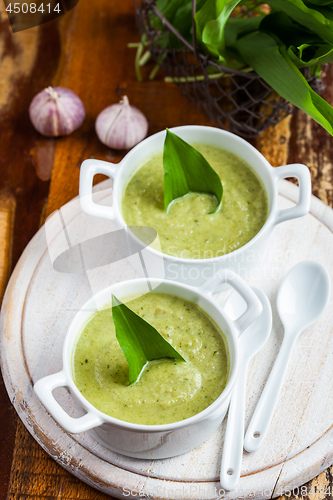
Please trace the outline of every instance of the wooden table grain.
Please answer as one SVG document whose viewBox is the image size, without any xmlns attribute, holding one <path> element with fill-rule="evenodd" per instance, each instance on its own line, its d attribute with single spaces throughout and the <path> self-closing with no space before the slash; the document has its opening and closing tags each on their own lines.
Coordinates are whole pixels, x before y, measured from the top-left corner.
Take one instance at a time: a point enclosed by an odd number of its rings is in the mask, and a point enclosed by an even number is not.
<svg viewBox="0 0 333 500">
<path fill-rule="evenodd" d="M 94 130 L 94 123 L 97 115 L 104 107 L 119 100 L 125 93 L 131 102 L 144 112 L 149 122 L 149 135 L 167 127 L 189 124 L 212 125 L 180 92 L 175 84 L 165 83 L 161 73 L 152 82 L 145 78 L 142 83 L 137 81 L 134 68 L 135 52 L 127 44 L 138 40 L 132 0 L 100 0 L 93 2 L 82 0 L 69 12 L 58 19 L 37 27 L 13 34 L 3 4 L 0 0 L 0 222 L 0 300 L 11 272 L 25 247 L 48 216 L 78 194 L 79 165 L 86 158 L 96 158 L 118 162 L 126 153 L 113 151 L 99 143 Z M 0 388 L 0 499 L 96 499 L 109 498 L 79 481 L 50 458 L 34 440 L 17 417 L 1 381 Z M 253 142 L 273 166 L 298 162 L 307 164 L 311 173 L 314 195 L 333 208 L 333 138 L 302 112 L 296 112 L 273 128 L 269 129 Z M 80 96 L 86 106 L 86 118 L 81 128 L 68 137 L 53 139 L 44 138 L 33 129 L 28 116 L 29 103 L 35 94 L 48 85 L 61 85 L 72 89 Z M 295 492 L 290 492 L 289 498 L 318 500 L 333 498 L 333 466 Z M 333 68 L 329 67 L 324 77 L 325 88 L 323 97 L 333 105 Z"/>
</svg>

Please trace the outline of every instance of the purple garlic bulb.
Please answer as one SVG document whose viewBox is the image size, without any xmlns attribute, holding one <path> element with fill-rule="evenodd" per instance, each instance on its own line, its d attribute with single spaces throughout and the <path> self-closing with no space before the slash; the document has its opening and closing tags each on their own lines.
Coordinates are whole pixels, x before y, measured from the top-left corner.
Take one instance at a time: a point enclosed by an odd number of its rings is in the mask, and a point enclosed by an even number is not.
<svg viewBox="0 0 333 500">
<path fill-rule="evenodd" d="M 130 104 L 127 96 L 124 96 L 120 102 L 109 106 L 100 112 L 96 120 L 95 125 L 96 134 L 102 143 L 111 148 L 119 150 L 125 150 L 131 148 L 146 137 L 148 129 L 148 121 L 142 112 L 138 109 Z"/>
<path fill-rule="evenodd" d="M 81 126 L 85 116 L 85 108 L 80 98 L 72 91 L 63 87 L 47 87 L 36 95 L 31 102 L 29 109 L 29 115 L 32 123 L 37 131 L 43 135 L 49 137 L 55 137 L 68 135 Z"/>
</svg>

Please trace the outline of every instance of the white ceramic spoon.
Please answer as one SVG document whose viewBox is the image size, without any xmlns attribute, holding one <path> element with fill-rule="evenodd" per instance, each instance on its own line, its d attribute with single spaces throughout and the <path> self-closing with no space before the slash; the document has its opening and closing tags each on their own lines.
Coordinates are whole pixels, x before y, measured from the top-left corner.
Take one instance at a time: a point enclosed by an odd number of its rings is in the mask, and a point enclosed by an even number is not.
<svg viewBox="0 0 333 500">
<path fill-rule="evenodd" d="M 226 432 L 224 441 L 221 465 L 220 482 L 223 489 L 230 491 L 234 489 L 240 477 L 243 448 L 244 429 L 246 377 L 248 362 L 259 350 L 264 344 L 268 338 L 271 331 L 272 323 L 272 314 L 270 304 L 265 294 L 257 288 L 253 288 L 260 300 L 263 306 L 263 310 L 260 316 L 244 331 L 239 340 L 239 368 L 232 394 L 229 408 Z M 246 305 L 243 299 L 235 292 L 230 295 L 225 304 L 224 309 L 232 317 L 237 317 L 245 310 Z"/>
<path fill-rule="evenodd" d="M 292 268 L 282 281 L 277 296 L 277 309 L 284 328 L 284 337 L 280 350 L 248 427 L 244 440 L 244 448 L 250 452 L 257 450 L 263 441 L 271 421 L 294 345 L 300 333 L 313 324 L 323 312 L 328 302 L 330 293 L 330 281 L 328 273 L 320 264 L 310 261 L 303 261 Z"/>
</svg>

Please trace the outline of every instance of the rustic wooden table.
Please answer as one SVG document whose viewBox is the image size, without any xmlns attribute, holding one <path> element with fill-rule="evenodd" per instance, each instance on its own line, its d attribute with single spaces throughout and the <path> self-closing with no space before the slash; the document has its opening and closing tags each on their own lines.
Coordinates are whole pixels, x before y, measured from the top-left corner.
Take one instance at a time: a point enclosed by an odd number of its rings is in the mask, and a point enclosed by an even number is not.
<svg viewBox="0 0 333 500">
<path fill-rule="evenodd" d="M 102 109 L 127 94 L 131 102 L 142 110 L 149 120 L 149 135 L 166 127 L 189 124 L 211 124 L 180 92 L 175 85 L 164 82 L 162 74 L 152 81 L 137 82 L 134 67 L 135 52 L 126 44 L 138 41 L 132 0 L 91 2 L 81 0 L 75 8 L 60 18 L 40 26 L 12 34 L 3 3 L 0 3 L 0 166 L 0 298 L 2 297 L 10 274 L 27 244 L 49 215 L 78 194 L 79 165 L 86 158 L 97 158 L 118 162 L 125 153 L 112 151 L 99 143 L 94 130 L 94 119 Z M 33 439 L 18 418 L 8 398 L 3 382 L 0 383 L 0 499 L 61 498 L 99 499 L 108 497 L 85 485 L 54 462 Z M 311 171 L 314 195 L 333 208 L 333 138 L 303 113 L 298 111 L 277 126 L 264 132 L 254 143 L 273 166 L 296 162 L 306 163 Z M 57 139 L 45 139 L 33 129 L 28 116 L 28 106 L 33 96 L 43 87 L 61 85 L 72 89 L 84 100 L 87 116 L 81 128 L 68 137 Z M 307 484 L 299 495 L 291 494 L 291 498 L 309 498 L 316 500 L 333 497 L 332 467 Z M 333 66 L 323 78 L 326 85 L 323 97 L 333 105 Z"/>
</svg>

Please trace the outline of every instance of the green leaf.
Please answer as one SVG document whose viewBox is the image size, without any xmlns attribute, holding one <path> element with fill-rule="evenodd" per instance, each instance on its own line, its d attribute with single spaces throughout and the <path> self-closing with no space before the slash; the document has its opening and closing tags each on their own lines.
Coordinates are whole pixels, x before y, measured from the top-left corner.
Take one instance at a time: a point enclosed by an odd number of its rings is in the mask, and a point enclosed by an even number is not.
<svg viewBox="0 0 333 500">
<path fill-rule="evenodd" d="M 304 111 L 327 130 L 333 136 L 333 109 L 328 103 L 312 90 L 308 83 L 289 56 L 285 46 L 279 46 L 278 42 L 271 35 L 257 31 L 245 36 L 238 40 L 236 45 L 244 60 L 278 93 L 284 98 L 296 106 Z"/>
<path fill-rule="evenodd" d="M 328 6 L 312 5 L 305 2 L 305 3 L 309 8 L 314 9 L 323 15 L 325 19 L 331 22 L 330 25 L 332 25 L 333 17 L 333 10 L 332 6 Z"/>
<path fill-rule="evenodd" d="M 178 10 L 176 12 L 172 21 L 173 26 L 186 38 L 190 39 L 192 34 L 192 0 L 178 0 L 179 6 Z M 205 0 L 198 0 L 196 3 L 196 10 L 200 9 Z"/>
<path fill-rule="evenodd" d="M 217 199 L 217 208 L 211 213 L 215 213 L 221 206 L 223 192 L 223 188 L 221 180 L 217 173 L 215 172 L 201 153 L 176 135 L 167 129 L 164 145 L 163 157 L 164 179 L 164 205 L 166 212 L 171 202 L 191 192 L 202 192 L 214 195 Z"/>
<path fill-rule="evenodd" d="M 320 6 L 326 6 L 330 5 L 333 6 L 333 0 L 309 0 L 308 2 L 304 2 L 310 7 L 311 3 L 312 4 Z"/>
<path fill-rule="evenodd" d="M 208 50 L 211 54 L 221 59 L 225 59 L 225 47 L 224 32 L 226 23 L 232 11 L 237 4 L 240 3 L 240 0 L 207 0 L 203 6 L 195 15 L 195 19 L 197 31 L 197 38 Z"/>
<path fill-rule="evenodd" d="M 323 39 L 330 43 L 333 43 L 333 22 L 322 13 L 314 7 L 315 8 L 308 8 L 302 0 L 266 0 L 267 5 L 268 4 L 277 11 L 283 12 L 295 21 L 315 33 Z"/>
<path fill-rule="evenodd" d="M 185 39 L 191 42 L 192 38 L 192 0 L 157 0 L 156 7 L 158 10 L 173 26 Z M 161 38 L 163 43 L 163 48 L 168 48 L 170 44 L 172 48 L 177 48 L 181 46 L 181 44 L 174 34 L 167 32 L 167 37 L 164 39 L 162 38 L 163 33 L 158 35 L 159 43 Z M 165 28 L 161 20 L 155 15 L 152 24 L 157 31 L 164 31 Z M 205 0 L 198 0 L 196 3 L 196 10 L 200 9 Z"/>
<path fill-rule="evenodd" d="M 262 20 L 264 16 L 255 16 L 257 17 L 243 18 L 237 18 L 235 17 L 229 18 L 225 26 L 225 52 L 226 58 L 223 62 L 224 65 L 230 68 L 239 69 L 243 69 L 246 64 L 239 53 L 236 49 L 236 43 L 239 38 L 251 32 L 259 29 Z"/>
<path fill-rule="evenodd" d="M 158 43 L 160 47 L 166 50 L 171 47 L 176 48 L 179 46 L 179 42 L 175 36 L 167 31 L 164 26 L 162 21 L 159 17 L 154 14 L 151 15 L 150 23 L 152 27 L 158 33 Z M 157 0 L 156 7 L 161 14 L 172 24 L 179 8 L 182 6 L 180 0 Z M 188 35 L 186 26 L 181 34 L 186 37 Z"/>
<path fill-rule="evenodd" d="M 112 314 L 115 327 L 116 337 L 129 365 L 129 385 L 135 383 L 139 378 L 145 365 L 150 361 L 165 358 L 173 358 L 185 361 L 183 357 L 168 343 L 156 329 L 142 318 L 136 314 L 112 294 Z"/>
<path fill-rule="evenodd" d="M 258 30 L 260 25 L 262 21 L 266 16 L 258 16 L 254 17 L 244 18 L 239 18 L 233 17 L 228 19 L 225 28 L 225 44 L 228 46 L 234 46 L 238 38 L 242 37 L 251 32 Z"/>
<path fill-rule="evenodd" d="M 293 20 L 286 14 L 282 12 L 273 12 L 263 17 L 263 18 L 260 24 L 260 30 L 272 35 L 274 35 L 287 46 L 298 46 L 305 43 L 312 44 L 318 44 L 323 43 L 323 39 L 319 36 Z"/>
<path fill-rule="evenodd" d="M 274 12 L 264 17 L 260 25 L 260 30 L 275 36 L 287 47 L 288 55 L 296 65 L 298 67 L 304 67 L 321 64 L 332 61 L 333 53 L 333 46 L 325 41 L 320 37 L 289 18 L 285 13 L 279 12 Z"/>
</svg>

